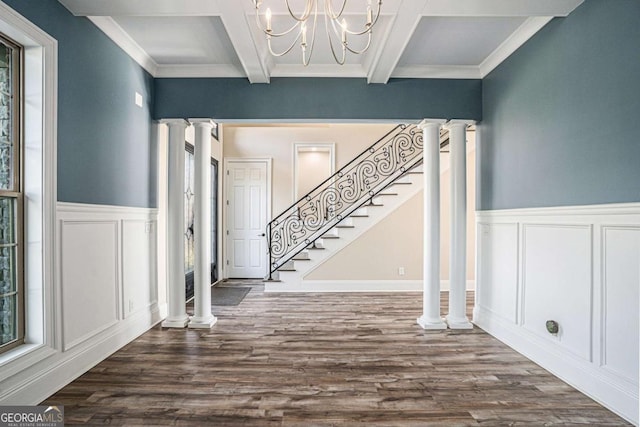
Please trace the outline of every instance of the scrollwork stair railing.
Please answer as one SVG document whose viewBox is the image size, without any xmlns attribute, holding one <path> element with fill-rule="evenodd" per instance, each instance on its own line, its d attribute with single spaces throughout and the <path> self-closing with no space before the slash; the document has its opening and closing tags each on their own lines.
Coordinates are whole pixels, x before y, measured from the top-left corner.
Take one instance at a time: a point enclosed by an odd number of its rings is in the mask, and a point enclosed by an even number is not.
<svg viewBox="0 0 640 427">
<path fill-rule="evenodd" d="M 273 273 L 339 223 L 368 202 L 381 191 L 422 161 L 423 143 L 422 131 L 415 125 L 403 125 L 396 127 L 280 214 L 269 223 L 266 231 L 268 242 L 270 266 L 269 271 L 269 280 Z"/>
</svg>

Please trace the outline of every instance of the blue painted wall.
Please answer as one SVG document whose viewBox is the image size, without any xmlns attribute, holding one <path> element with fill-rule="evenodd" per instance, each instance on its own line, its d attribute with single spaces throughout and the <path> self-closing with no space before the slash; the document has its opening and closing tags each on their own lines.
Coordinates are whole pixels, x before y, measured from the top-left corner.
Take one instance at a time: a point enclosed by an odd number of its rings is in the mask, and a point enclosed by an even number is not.
<svg viewBox="0 0 640 427">
<path fill-rule="evenodd" d="M 319 78 L 273 78 L 270 84 L 251 84 L 244 78 L 211 79 L 199 78 L 166 78 L 155 80 L 155 118 L 211 117 L 220 120 L 377 120 L 414 121 L 429 117 L 440 118 L 481 119 L 482 113 L 481 94 L 482 86 L 480 80 L 415 79 L 392 79 L 387 85 L 367 84 L 365 79 Z"/>
<path fill-rule="evenodd" d="M 587 0 L 567 18 L 554 20 L 483 80 L 483 122 L 480 127 L 477 207 L 481 210 L 529 207 L 582 205 L 640 201 L 640 136 L 637 125 L 640 115 L 640 2 L 636 0 Z"/>
<path fill-rule="evenodd" d="M 153 78 L 147 73 L 86 18 L 74 17 L 58 1 L 50 0 L 43 1 L 3 0 L 10 6 L 58 40 L 59 56 L 58 83 L 58 201 L 144 207 L 156 207 L 156 148 L 151 139 L 151 116 L 153 97 Z M 143 109 L 134 105 L 135 90 L 143 95 L 145 103 Z"/>
</svg>

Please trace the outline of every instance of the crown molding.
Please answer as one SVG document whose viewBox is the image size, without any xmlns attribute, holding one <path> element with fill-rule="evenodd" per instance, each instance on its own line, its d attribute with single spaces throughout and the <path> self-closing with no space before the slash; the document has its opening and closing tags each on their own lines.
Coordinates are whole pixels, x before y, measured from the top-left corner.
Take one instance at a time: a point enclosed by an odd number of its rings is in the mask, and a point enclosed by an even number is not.
<svg viewBox="0 0 640 427">
<path fill-rule="evenodd" d="M 136 62 L 154 77 L 156 77 L 158 65 L 147 53 L 142 47 L 135 42 L 113 18 L 105 16 L 90 16 L 87 18 L 102 31 L 131 57 Z"/>
</svg>

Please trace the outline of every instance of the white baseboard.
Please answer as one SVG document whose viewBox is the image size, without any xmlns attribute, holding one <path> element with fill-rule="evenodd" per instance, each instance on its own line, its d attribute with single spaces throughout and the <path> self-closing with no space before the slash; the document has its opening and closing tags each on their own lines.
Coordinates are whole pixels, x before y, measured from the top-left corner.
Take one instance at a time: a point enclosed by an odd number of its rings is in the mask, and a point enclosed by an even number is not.
<svg viewBox="0 0 640 427">
<path fill-rule="evenodd" d="M 423 280 L 317 280 L 303 280 L 302 283 L 280 282 L 265 282 L 265 292 L 296 293 L 310 293 L 361 292 L 423 292 Z M 441 283 L 441 291 L 449 291 L 449 281 L 444 279 Z M 475 281 L 467 281 L 467 290 L 471 290 L 475 289 Z"/>
<path fill-rule="evenodd" d="M 162 320 L 157 306 L 153 306 L 148 312 L 139 312 L 124 320 L 110 329 L 91 339 L 80 349 L 52 357 L 56 361 L 33 373 L 31 377 L 0 397 L 1 405 L 33 405 L 38 404 L 98 364 L 106 358 L 147 331 L 153 326 Z"/>
<path fill-rule="evenodd" d="M 601 369 L 577 357 L 573 357 L 565 352 L 559 351 L 557 347 L 524 330 L 520 327 L 510 323 L 481 308 L 475 308 L 472 322 L 485 331 L 549 371 L 553 374 L 619 415 L 637 425 L 638 399 L 637 388 L 634 393 L 633 387 L 621 387 L 620 383 L 603 373 Z"/>
</svg>

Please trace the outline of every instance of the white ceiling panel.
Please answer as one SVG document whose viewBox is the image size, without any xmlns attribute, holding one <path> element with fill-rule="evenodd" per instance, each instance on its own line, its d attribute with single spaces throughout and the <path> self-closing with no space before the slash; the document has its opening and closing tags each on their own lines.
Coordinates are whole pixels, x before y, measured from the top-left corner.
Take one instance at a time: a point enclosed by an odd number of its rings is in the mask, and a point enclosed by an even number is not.
<svg viewBox="0 0 640 427">
<path fill-rule="evenodd" d="M 494 51 L 519 27 L 523 24 L 526 18 L 514 17 L 507 18 L 465 17 L 423 17 L 408 44 L 399 61 L 398 66 L 432 65 L 447 66 L 478 66 Z"/>
<path fill-rule="evenodd" d="M 119 16 L 113 18 L 116 22 L 159 65 L 190 64 L 196 65 L 225 64 L 240 66 L 240 62 L 222 22 L 220 17 L 155 17 Z"/>
</svg>

